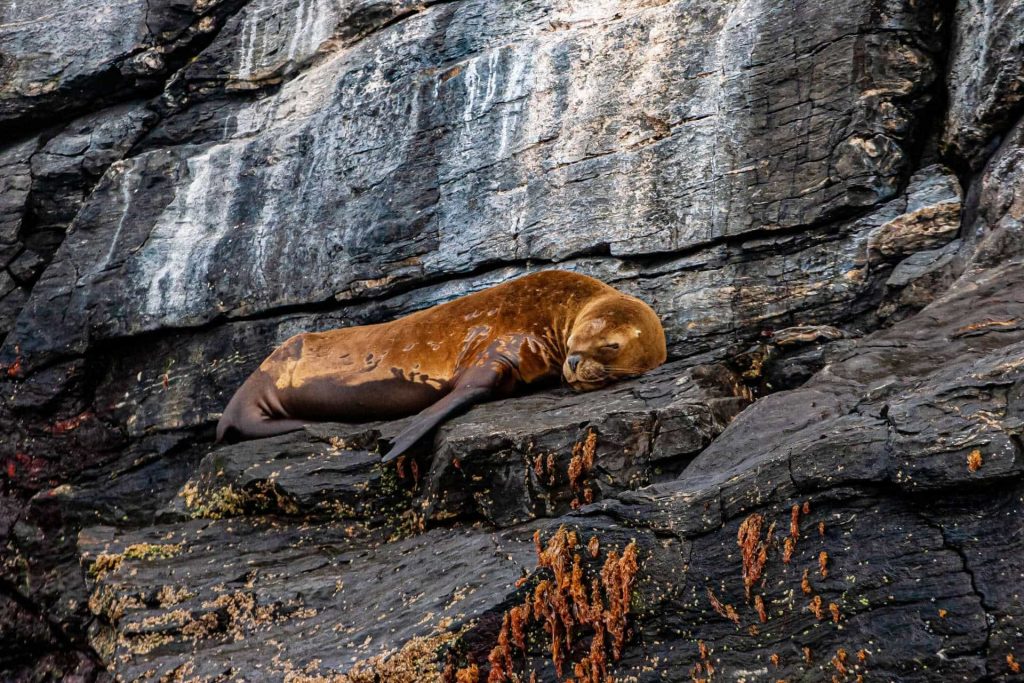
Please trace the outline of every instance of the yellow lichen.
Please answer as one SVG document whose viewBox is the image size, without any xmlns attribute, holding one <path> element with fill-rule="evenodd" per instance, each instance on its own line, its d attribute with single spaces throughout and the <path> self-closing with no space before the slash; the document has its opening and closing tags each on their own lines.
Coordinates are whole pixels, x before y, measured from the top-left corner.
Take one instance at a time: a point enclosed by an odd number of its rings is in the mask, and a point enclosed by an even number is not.
<svg viewBox="0 0 1024 683">
<path fill-rule="evenodd" d="M 447 631 L 447 623 L 442 623 L 433 634 L 421 637 L 413 637 L 397 650 L 356 662 L 346 673 L 320 673 L 317 661 L 299 670 L 289 667 L 284 676 L 284 683 L 377 683 L 384 680 L 390 683 L 441 683 L 443 679 L 441 670 L 438 664 L 438 651 L 454 641 L 463 631 Z M 474 679 L 464 678 L 458 680 L 470 682 Z"/>
<path fill-rule="evenodd" d="M 181 552 L 182 544 L 157 544 L 142 543 L 130 545 L 120 553 L 100 553 L 88 570 L 89 575 L 99 581 L 103 579 L 108 573 L 117 571 L 125 560 L 145 560 L 170 558 Z"/>
</svg>

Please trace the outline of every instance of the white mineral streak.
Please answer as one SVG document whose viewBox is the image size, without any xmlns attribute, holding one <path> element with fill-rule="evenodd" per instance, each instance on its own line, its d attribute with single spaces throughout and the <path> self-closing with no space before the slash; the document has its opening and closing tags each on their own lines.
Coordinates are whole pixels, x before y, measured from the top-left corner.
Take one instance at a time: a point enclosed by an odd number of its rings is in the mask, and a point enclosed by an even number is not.
<svg viewBox="0 0 1024 683">
<path fill-rule="evenodd" d="M 288 60 L 292 61 L 301 60 L 316 52 L 320 45 L 332 35 L 339 16 L 338 8 L 336 0 L 299 0 L 295 15 L 295 20 L 292 30 L 292 37 L 289 43 L 287 53 Z"/>
<path fill-rule="evenodd" d="M 738 128 L 734 97 L 740 97 L 746 90 L 745 76 L 751 60 L 751 52 L 756 42 L 759 28 L 758 21 L 761 14 L 761 0 L 739 0 L 728 13 L 715 45 L 714 68 L 719 77 L 711 79 L 712 92 L 710 101 L 715 105 L 714 128 L 714 139 L 711 152 L 708 156 L 710 163 L 709 176 L 715 180 L 737 173 L 754 172 L 754 168 L 737 170 L 735 160 L 745 158 L 745 151 L 737 147 L 744 145 L 746 138 L 743 131 Z M 712 206 L 711 227 L 714 234 L 723 233 L 722 220 L 743 219 L 745 211 L 730 211 L 724 216 L 718 215 L 718 208 L 730 206 L 731 185 L 727 182 L 714 182 L 714 187 L 705 200 Z"/>
<path fill-rule="evenodd" d="M 420 116 L 420 90 L 410 78 L 403 107 L 407 114 L 404 130 L 391 129 L 386 121 L 374 116 L 340 117 L 330 104 L 338 68 L 345 64 L 342 54 L 284 84 L 278 97 L 255 102 L 237 112 L 232 142 L 217 145 L 188 160 L 188 184 L 170 204 L 153 229 L 145 253 L 137 255 L 136 263 L 151 274 L 144 309 L 149 316 L 171 317 L 211 307 L 208 283 L 220 278 L 244 278 L 252 288 L 266 287 L 265 296 L 274 297 L 264 273 L 277 262 L 327 259 L 324 247 L 338 240 L 339 224 L 316 235 L 317 243 L 310 243 L 310 235 L 303 232 L 325 202 L 331 202 L 340 188 L 336 185 L 352 155 L 387 145 L 387 152 L 372 169 L 381 179 L 408 159 L 406 148 L 416 137 Z M 387 79 L 388 59 L 404 36 L 393 34 L 381 37 L 383 46 L 374 59 L 370 83 L 355 94 L 372 100 L 374 92 L 390 94 L 397 87 Z M 231 225 L 234 196 L 246 175 L 258 176 L 262 187 L 258 216 L 240 225 Z M 224 239 L 249 244 L 244 273 L 232 272 L 230 265 L 211 260 L 215 247 Z M 311 2 L 298 16 L 308 27 L 316 23 L 318 2 Z M 298 137 L 310 136 L 305 157 L 296 153 Z M 264 158 L 242 158 L 248 144 Z M 241 63 L 252 64 L 259 58 L 248 56 Z M 353 101 L 353 109 L 358 113 L 361 103 Z"/>
<path fill-rule="evenodd" d="M 303 272 L 332 274 L 303 296 L 329 296 L 346 282 L 350 247 L 365 245 L 375 216 L 388 210 L 380 194 L 410 166 L 423 168 L 421 140 L 427 129 L 439 131 L 431 149 L 439 196 L 427 237 L 437 240 L 419 256 L 425 272 L 455 272 L 489 260 L 565 257 L 564 235 L 588 231 L 594 244 L 609 243 L 614 253 L 677 248 L 707 237 L 714 224 L 708 205 L 730 206 L 730 201 L 713 201 L 713 178 L 732 169 L 730 144 L 743 139 L 723 117 L 722 104 L 748 60 L 759 0 L 743 0 L 723 11 L 715 49 L 705 50 L 708 21 L 689 21 L 677 5 L 643 6 L 604 0 L 594 4 L 574 2 L 511 41 L 495 38 L 444 71 L 423 70 L 421 48 L 446 28 L 445 6 L 435 6 L 361 41 L 358 50 L 339 50 L 285 82 L 275 94 L 237 110 L 231 142 L 211 147 L 188 161 L 188 180 L 157 222 L 143 253 L 130 257 L 137 278 L 148 285 L 142 311 L 163 325 L 218 306 L 208 284 L 228 279 L 247 295 L 224 305 L 242 307 L 289 301 L 299 284 L 277 271 L 284 262 Z M 238 75 L 257 77 L 276 60 L 301 59 L 325 38 L 340 11 L 333 0 L 261 0 L 247 8 L 238 37 Z M 666 96 L 685 78 L 669 54 L 674 49 L 694 49 L 694 61 L 684 62 L 695 103 Z M 210 263 L 218 244 L 228 238 L 239 264 Z M 663 169 L 655 152 L 663 143 L 683 158 Z M 235 191 L 259 206 L 231 213 Z"/>
<path fill-rule="evenodd" d="M 94 275 L 103 272 L 109 265 L 117 249 L 131 205 L 131 195 L 135 184 L 139 179 L 137 174 L 131 173 L 135 168 L 134 162 L 126 161 L 119 161 L 112 165 L 107 174 L 118 173 L 122 207 L 122 211 L 108 249 L 103 259 L 92 271 Z"/>
<path fill-rule="evenodd" d="M 143 311 L 149 316 L 174 318 L 182 314 L 199 313 L 208 307 L 208 273 L 212 271 L 211 255 L 217 245 L 233 228 L 228 221 L 245 147 L 245 143 L 228 143 L 213 146 L 187 161 L 189 184 L 166 208 L 152 229 L 147 242 L 138 255 L 138 261 L 150 267 L 152 273 Z"/>
<path fill-rule="evenodd" d="M 531 69 L 532 63 L 521 55 L 519 50 L 509 49 L 507 52 L 511 61 L 507 78 L 505 82 L 502 97 L 505 106 L 501 109 L 501 130 L 497 155 L 499 159 L 508 156 L 510 140 L 516 132 L 524 107 L 523 97 L 528 93 L 528 84 L 531 77 Z"/>
<path fill-rule="evenodd" d="M 471 59 L 465 66 L 463 80 L 465 87 L 465 104 L 462 116 L 462 121 L 468 125 L 470 121 L 474 118 L 474 107 L 478 81 L 477 68 L 478 59 Z"/>
<path fill-rule="evenodd" d="M 599 22 L 607 22 L 623 12 L 625 3 L 620 0 L 567 0 L 553 15 L 552 21 L 555 25 L 576 28 L 581 28 L 595 25 Z"/>
<path fill-rule="evenodd" d="M 237 73 L 239 79 L 247 79 L 252 76 L 256 39 L 259 32 L 259 18 L 264 8 L 259 4 L 247 8 L 242 24 L 239 40 L 240 44 L 239 57 L 239 62 Z"/>
<path fill-rule="evenodd" d="M 260 0 L 244 8 L 239 35 L 238 58 L 236 76 L 240 81 L 269 75 L 289 64 L 298 64 L 312 57 L 333 34 L 341 17 L 340 0 Z"/>
</svg>

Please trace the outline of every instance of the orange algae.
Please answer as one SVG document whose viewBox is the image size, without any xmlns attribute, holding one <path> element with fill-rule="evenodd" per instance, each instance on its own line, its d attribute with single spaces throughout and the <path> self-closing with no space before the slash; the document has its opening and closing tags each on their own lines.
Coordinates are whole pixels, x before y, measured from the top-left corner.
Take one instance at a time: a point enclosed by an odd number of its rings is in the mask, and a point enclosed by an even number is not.
<svg viewBox="0 0 1024 683">
<path fill-rule="evenodd" d="M 983 464 L 983 460 L 981 452 L 979 449 L 973 449 L 967 457 L 968 470 L 973 473 L 979 470 Z"/>
<path fill-rule="evenodd" d="M 767 559 L 767 545 L 760 539 L 763 520 L 762 515 L 755 513 L 747 517 L 740 525 L 737 536 L 737 545 L 741 548 L 743 581 L 747 600 L 750 600 L 752 586 L 761 578 Z"/>
<path fill-rule="evenodd" d="M 539 581 L 524 603 L 506 612 L 497 643 L 489 658 L 491 666 L 488 683 L 501 683 L 508 680 L 523 680 L 514 671 L 511 647 L 512 643 L 526 656 L 527 632 L 532 623 L 537 623 L 549 638 L 551 659 L 560 679 L 569 671 L 574 683 L 607 683 L 611 680 L 607 673 L 607 644 L 611 645 L 611 660 L 616 661 L 621 657 L 627 634 L 627 619 L 638 567 L 636 542 L 630 542 L 620 554 L 613 550 L 608 555 L 598 577 L 588 576 L 587 566 L 577 549 L 584 550 L 576 534 L 562 527 L 544 544 L 539 531 L 534 535 L 538 569 L 549 571 L 550 576 Z M 574 656 L 574 639 L 584 627 L 594 632 L 589 646 L 581 658 L 578 648 Z M 600 542 L 595 535 L 585 545 L 592 559 L 599 555 Z"/>
<path fill-rule="evenodd" d="M 509 612 L 509 621 L 512 639 L 520 650 L 525 653 L 526 647 L 524 627 L 528 622 L 531 610 L 528 605 L 524 604 L 512 608 Z"/>
<path fill-rule="evenodd" d="M 488 658 L 491 667 L 486 683 L 503 683 L 509 679 L 508 674 L 513 669 L 512 654 L 509 636 L 510 626 L 510 615 L 506 613 L 503 620 L 503 624 L 499 633 L 498 642 L 491 652 Z"/>
<path fill-rule="evenodd" d="M 847 659 L 847 652 L 842 648 L 838 648 L 836 655 L 832 660 L 833 665 L 839 673 L 841 675 L 845 676 L 847 673 L 846 663 Z"/>
<path fill-rule="evenodd" d="M 475 664 L 470 664 L 466 667 L 460 668 L 455 674 L 455 683 L 479 683 L 479 667 Z"/>
<path fill-rule="evenodd" d="M 821 595 L 815 595 L 812 599 L 809 608 L 819 621 L 824 619 L 824 612 Z"/>
<path fill-rule="evenodd" d="M 709 683 L 714 675 L 715 671 L 715 667 L 710 659 L 710 651 L 703 640 L 698 640 L 698 645 L 699 661 L 691 668 L 691 678 L 694 683 Z M 706 673 L 707 677 L 702 676 Z"/>
<path fill-rule="evenodd" d="M 763 599 L 761 595 L 756 595 L 754 601 L 754 605 L 761 623 L 767 623 L 768 618 Z"/>
<path fill-rule="evenodd" d="M 723 604 L 716 596 L 709 586 L 707 589 L 707 595 L 711 605 L 716 613 L 738 625 L 740 621 L 740 617 L 734 608 L 730 605 Z"/>
<path fill-rule="evenodd" d="M 595 457 L 597 438 L 595 430 L 589 430 L 583 442 L 578 442 L 573 446 L 572 455 L 569 465 L 568 472 L 569 481 L 571 490 L 575 491 L 579 489 L 582 479 L 593 468 Z"/>
<path fill-rule="evenodd" d="M 789 564 L 796 547 L 796 543 L 792 537 L 785 537 L 783 544 L 783 552 L 782 559 L 785 564 Z"/>
</svg>

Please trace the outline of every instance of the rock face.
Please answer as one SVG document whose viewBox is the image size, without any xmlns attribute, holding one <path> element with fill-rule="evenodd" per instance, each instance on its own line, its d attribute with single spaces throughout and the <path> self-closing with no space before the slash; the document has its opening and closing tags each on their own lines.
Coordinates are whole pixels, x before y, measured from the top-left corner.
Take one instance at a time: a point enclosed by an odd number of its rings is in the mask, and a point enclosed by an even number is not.
<svg viewBox="0 0 1024 683">
<path fill-rule="evenodd" d="M 1021 680 L 1024 553 L 1024 121 L 1021 116 L 1024 15 L 1015 1 L 765 3 L 754 0 L 450 1 L 360 0 L 107 0 L 97 3 L 11 1 L 0 12 L 0 326 L 3 577 L 0 582 L 0 674 L 14 680 L 530 680 L 805 680 Z M 536 270 L 554 266 L 592 274 L 652 303 L 667 328 L 671 361 L 645 377 L 584 395 L 557 388 L 478 407 L 453 420 L 394 469 L 378 460 L 402 424 L 320 425 L 272 439 L 214 448 L 211 429 L 230 394 L 273 346 L 296 332 L 383 321 Z"/>
</svg>

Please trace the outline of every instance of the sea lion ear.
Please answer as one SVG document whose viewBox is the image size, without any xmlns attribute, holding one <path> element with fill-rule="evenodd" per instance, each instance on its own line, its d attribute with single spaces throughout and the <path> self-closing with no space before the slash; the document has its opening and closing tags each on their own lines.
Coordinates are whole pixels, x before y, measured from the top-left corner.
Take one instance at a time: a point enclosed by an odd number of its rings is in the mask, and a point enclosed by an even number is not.
<svg viewBox="0 0 1024 683">
<path fill-rule="evenodd" d="M 636 337 L 640 337 L 642 333 L 642 331 L 638 328 L 634 328 L 634 336 Z"/>
</svg>

